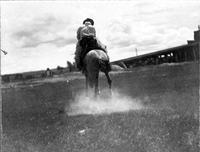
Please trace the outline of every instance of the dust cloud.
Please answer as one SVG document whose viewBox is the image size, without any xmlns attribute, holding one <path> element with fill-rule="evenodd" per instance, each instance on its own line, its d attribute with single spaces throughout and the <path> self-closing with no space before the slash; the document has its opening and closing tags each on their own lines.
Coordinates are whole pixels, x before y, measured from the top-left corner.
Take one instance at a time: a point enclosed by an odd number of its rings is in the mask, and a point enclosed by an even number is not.
<svg viewBox="0 0 200 152">
<path fill-rule="evenodd" d="M 108 97 L 102 96 L 100 95 L 98 98 L 86 97 L 84 92 L 78 95 L 75 97 L 74 102 L 73 100 L 69 106 L 65 109 L 67 114 L 72 116 L 76 115 L 89 114 L 107 114 L 119 112 L 126 112 L 132 110 L 138 110 L 143 108 L 143 106 L 140 100 L 138 99 L 134 99 L 125 95 L 122 94 L 115 90 L 115 91 L 112 92 L 112 96 L 106 96 Z"/>
</svg>

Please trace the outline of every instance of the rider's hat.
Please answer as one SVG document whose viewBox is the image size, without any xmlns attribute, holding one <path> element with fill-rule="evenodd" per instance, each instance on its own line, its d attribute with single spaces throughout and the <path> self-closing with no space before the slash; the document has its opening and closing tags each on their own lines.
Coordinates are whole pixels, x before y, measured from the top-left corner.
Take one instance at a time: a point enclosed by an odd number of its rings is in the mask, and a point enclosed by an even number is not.
<svg viewBox="0 0 200 152">
<path fill-rule="evenodd" d="M 93 24 L 94 26 L 94 21 L 90 18 L 86 18 L 83 22 L 84 25 L 86 21 L 87 22 L 90 22 L 92 26 Z"/>
</svg>

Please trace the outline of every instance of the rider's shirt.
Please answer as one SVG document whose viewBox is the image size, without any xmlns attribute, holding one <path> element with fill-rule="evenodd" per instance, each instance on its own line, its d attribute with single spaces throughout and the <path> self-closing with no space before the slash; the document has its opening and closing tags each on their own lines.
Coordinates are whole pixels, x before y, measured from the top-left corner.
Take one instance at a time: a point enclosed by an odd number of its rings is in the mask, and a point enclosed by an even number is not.
<svg viewBox="0 0 200 152">
<path fill-rule="evenodd" d="M 77 39 L 80 40 L 84 37 L 87 36 L 91 36 L 96 37 L 96 31 L 94 27 L 90 25 L 86 25 L 88 26 L 79 27 L 78 31 L 77 32 Z"/>
</svg>

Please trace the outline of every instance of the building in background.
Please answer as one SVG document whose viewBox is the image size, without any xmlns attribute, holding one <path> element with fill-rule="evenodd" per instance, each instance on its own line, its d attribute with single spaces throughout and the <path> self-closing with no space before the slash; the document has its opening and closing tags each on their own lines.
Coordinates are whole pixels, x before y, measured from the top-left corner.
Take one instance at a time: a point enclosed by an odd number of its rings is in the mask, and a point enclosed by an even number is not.
<svg viewBox="0 0 200 152">
<path fill-rule="evenodd" d="M 196 31 L 194 31 L 194 40 L 188 40 L 186 45 L 183 45 L 166 49 L 158 51 L 151 53 L 146 54 L 128 58 L 112 62 L 112 64 L 116 64 L 119 65 L 123 63 L 124 64 L 129 68 L 132 67 L 147 65 L 153 65 L 165 63 L 170 63 L 175 62 L 173 63 L 180 62 L 184 62 L 197 61 L 199 60 L 200 42 L 200 26 L 198 26 L 198 30 Z"/>
</svg>

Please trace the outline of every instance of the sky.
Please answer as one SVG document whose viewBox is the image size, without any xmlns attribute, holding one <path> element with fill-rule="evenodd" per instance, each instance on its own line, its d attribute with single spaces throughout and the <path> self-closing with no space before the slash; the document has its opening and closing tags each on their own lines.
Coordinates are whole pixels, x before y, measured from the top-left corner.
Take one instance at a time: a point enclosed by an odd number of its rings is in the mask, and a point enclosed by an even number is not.
<svg viewBox="0 0 200 152">
<path fill-rule="evenodd" d="M 172 0 L 155 0 L 115 1 L 111 0 L 93 1 L 82 1 L 77 0 L 73 1 L 1 1 L 1 49 L 8 51 L 7 55 L 1 54 L 1 74 L 16 73 L 39 70 L 44 70 L 47 68 L 55 68 L 59 66 L 67 67 L 66 61 L 74 62 L 74 55 L 76 43 L 76 32 L 79 26 L 81 26 L 84 19 L 88 17 L 94 19 L 98 39 L 107 46 L 109 55 L 111 61 L 136 56 L 136 47 L 138 51 L 138 55 L 153 52 L 172 47 L 187 44 L 187 40 L 193 40 L 193 33 L 197 28 L 200 23 L 200 1 L 196 0 Z"/>
</svg>

